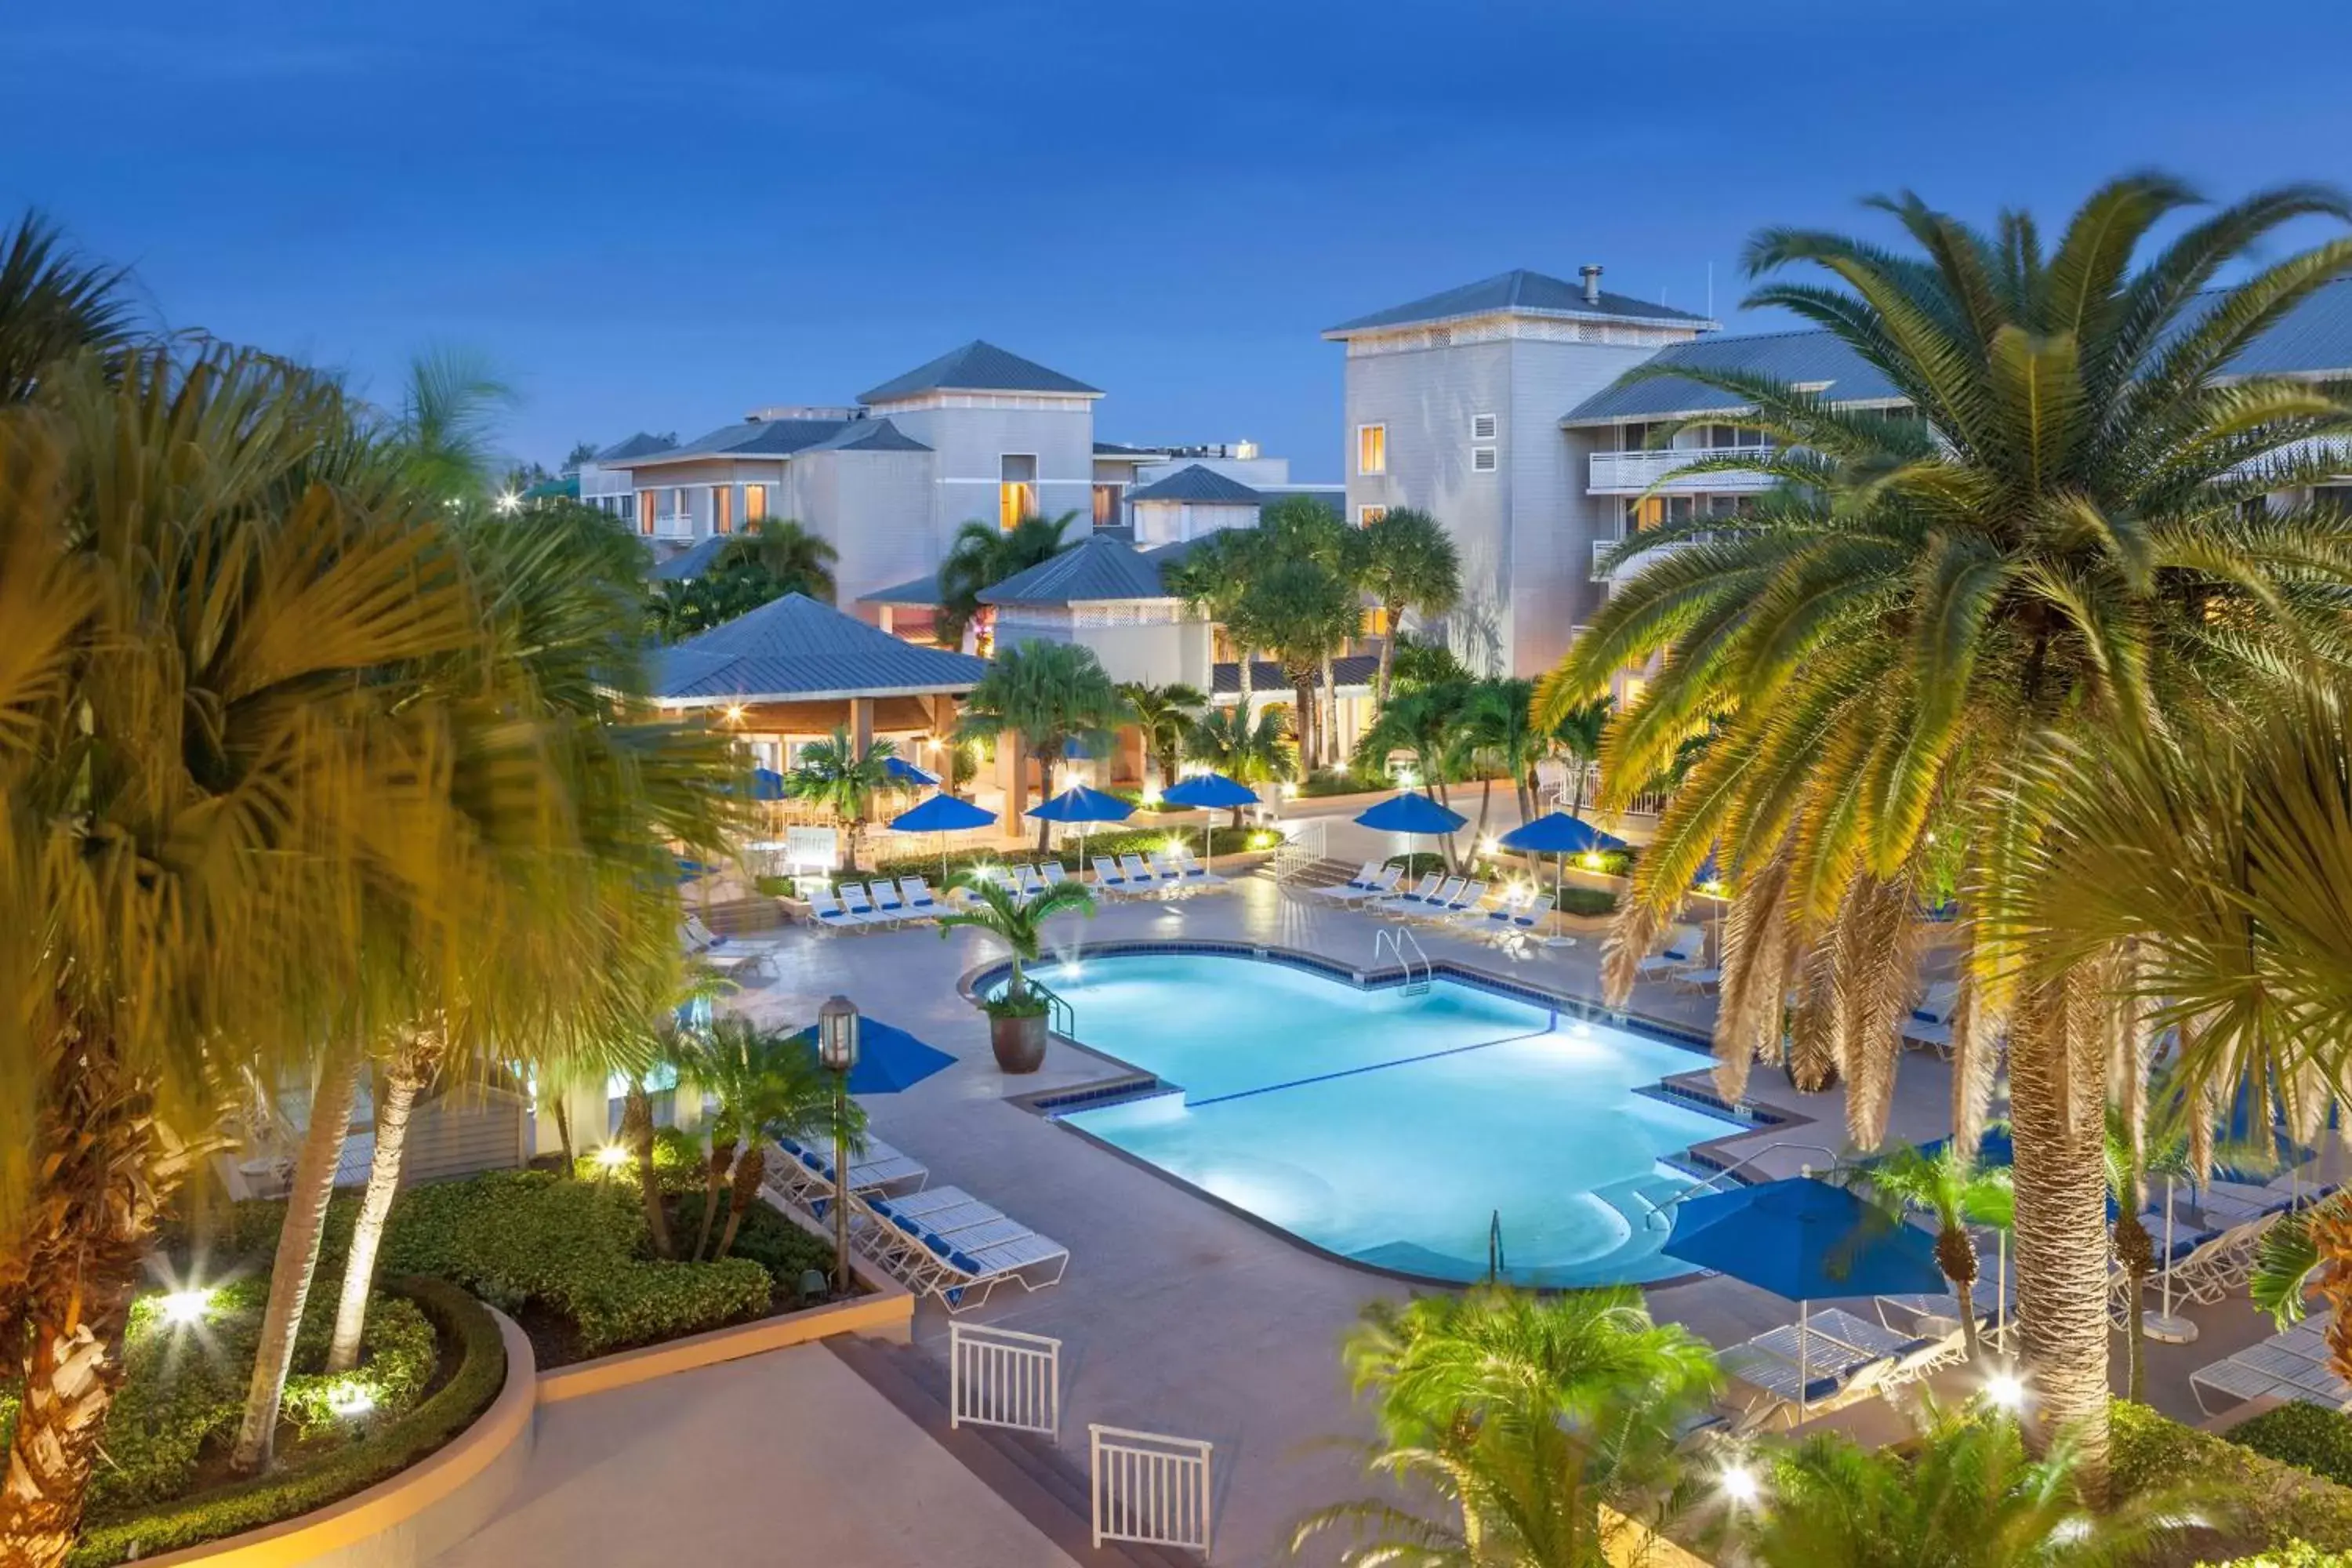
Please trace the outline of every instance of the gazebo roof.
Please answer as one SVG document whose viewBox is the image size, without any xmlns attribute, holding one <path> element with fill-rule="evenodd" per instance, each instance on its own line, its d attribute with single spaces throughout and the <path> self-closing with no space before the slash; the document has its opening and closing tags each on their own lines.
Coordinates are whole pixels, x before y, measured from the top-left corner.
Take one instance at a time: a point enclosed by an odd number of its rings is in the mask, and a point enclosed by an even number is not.
<svg viewBox="0 0 2352 1568">
<path fill-rule="evenodd" d="M 984 659 L 908 643 L 806 595 L 793 593 L 662 652 L 655 659 L 653 688 L 656 701 L 672 707 L 965 693 L 979 683 L 988 668 Z"/>
</svg>

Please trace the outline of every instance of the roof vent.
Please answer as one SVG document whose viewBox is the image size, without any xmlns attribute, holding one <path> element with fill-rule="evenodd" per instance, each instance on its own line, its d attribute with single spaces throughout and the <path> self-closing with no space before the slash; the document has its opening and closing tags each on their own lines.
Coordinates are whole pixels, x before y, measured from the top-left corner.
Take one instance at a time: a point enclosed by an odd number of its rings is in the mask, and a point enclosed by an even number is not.
<svg viewBox="0 0 2352 1568">
<path fill-rule="evenodd" d="M 1586 264 L 1580 268 L 1580 276 L 1582 281 L 1584 301 L 1589 304 L 1598 304 L 1601 300 L 1600 281 L 1603 269 L 1599 264 Z"/>
</svg>

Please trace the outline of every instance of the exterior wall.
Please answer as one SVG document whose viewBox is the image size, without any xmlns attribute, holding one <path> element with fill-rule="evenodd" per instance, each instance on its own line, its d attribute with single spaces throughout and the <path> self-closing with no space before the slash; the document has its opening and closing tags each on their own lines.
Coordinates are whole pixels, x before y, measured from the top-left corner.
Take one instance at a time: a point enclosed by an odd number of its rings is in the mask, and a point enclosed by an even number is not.
<svg viewBox="0 0 2352 1568">
<path fill-rule="evenodd" d="M 1206 620 L 1166 618 L 1167 605 L 1123 601 L 1116 605 L 1014 605 L 1000 609 L 997 632 L 1000 646 L 1015 646 L 1031 640 L 1083 646 L 1094 651 L 1113 680 L 1163 685 L 1181 681 L 1207 692 L 1213 677 L 1211 626 Z"/>
<path fill-rule="evenodd" d="M 1289 460 L 1276 457 L 1250 458 L 1179 457 L 1138 466 L 1138 485 L 1149 485 L 1195 465 L 1248 486 L 1279 488 L 1289 485 Z"/>
<path fill-rule="evenodd" d="M 859 595 L 919 575 L 939 565 L 947 542 L 934 533 L 934 453 L 831 451 L 806 454 L 793 466 L 807 470 L 811 486 L 824 491 L 825 508 L 803 519 L 836 548 L 836 603 L 853 607 Z"/>
<path fill-rule="evenodd" d="M 499 1089 L 459 1089 L 418 1104 L 412 1111 L 402 1175 L 403 1186 L 492 1170 L 518 1168 L 527 1162 L 533 1149 L 530 1108 L 520 1096 Z"/>
<path fill-rule="evenodd" d="M 1140 548 L 1189 541 L 1214 531 L 1236 528 L 1254 528 L 1259 522 L 1259 506 L 1168 501 L 1142 501 L 1130 504 L 1136 543 Z"/>
<path fill-rule="evenodd" d="M 1076 514 L 1066 538 L 1075 541 L 1091 533 L 1094 420 L 1091 402 L 1066 408 L 1044 408 L 877 405 L 876 415 L 889 417 L 904 433 L 933 448 L 936 478 L 931 521 L 937 552 L 943 554 L 955 531 L 968 520 L 996 521 L 1001 458 L 1010 453 L 1035 456 L 1039 511 L 1045 517 Z M 908 573 L 925 571 L 937 555 Z"/>
</svg>

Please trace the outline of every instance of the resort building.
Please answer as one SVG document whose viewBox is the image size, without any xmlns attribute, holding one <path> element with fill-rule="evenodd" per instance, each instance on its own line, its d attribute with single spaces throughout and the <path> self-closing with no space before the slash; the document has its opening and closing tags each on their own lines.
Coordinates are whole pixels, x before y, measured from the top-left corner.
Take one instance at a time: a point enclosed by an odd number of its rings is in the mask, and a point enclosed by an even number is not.
<svg viewBox="0 0 2352 1568">
<path fill-rule="evenodd" d="M 1664 479 L 1696 458 L 1765 455 L 1759 437 L 1727 425 L 1692 425 L 1653 450 L 1666 425 L 1738 413 L 1739 400 L 1669 373 L 1674 367 L 1733 369 L 1781 381 L 1851 406 L 1906 407 L 1875 369 L 1823 330 L 1725 335 L 1710 319 L 1602 289 L 1601 266 L 1585 266 L 1578 283 L 1520 269 L 1344 322 L 1322 335 L 1344 345 L 1349 517 L 1362 524 L 1394 505 L 1426 509 L 1454 534 L 1463 559 L 1464 603 L 1444 623 L 1448 641 L 1475 669 L 1533 676 L 1553 666 L 1609 591 L 1608 558 L 1633 531 L 1662 521 L 1738 514 L 1771 483 L 1764 474 L 1726 470 Z M 2234 369 L 2330 381 L 2352 378 L 2352 279 L 2323 289 L 2273 328 Z"/>
</svg>

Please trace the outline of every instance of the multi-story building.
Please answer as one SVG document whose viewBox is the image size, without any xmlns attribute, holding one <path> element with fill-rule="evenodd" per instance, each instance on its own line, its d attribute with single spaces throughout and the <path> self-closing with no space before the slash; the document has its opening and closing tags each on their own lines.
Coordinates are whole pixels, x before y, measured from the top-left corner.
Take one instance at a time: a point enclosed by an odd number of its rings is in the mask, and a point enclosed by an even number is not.
<svg viewBox="0 0 2352 1568">
<path fill-rule="evenodd" d="M 1345 344 L 1349 514 L 1360 523 L 1395 505 L 1430 510 L 1454 535 L 1464 561 L 1465 604 L 1444 622 L 1447 639 L 1475 668 L 1532 676 L 1551 668 L 1609 590 L 1609 558 L 1627 535 L 1659 520 L 1738 513 L 1772 482 L 1763 473 L 1718 470 L 1666 478 L 1699 458 L 1763 455 L 1760 437 L 1728 425 L 1689 424 L 1657 450 L 1664 426 L 1739 413 L 1739 399 L 1671 373 L 1677 368 L 1734 369 L 1771 378 L 1853 406 L 1906 407 L 1880 374 L 1832 334 L 1820 330 L 1726 335 L 1706 318 L 1601 290 L 1600 267 L 1584 267 L 1580 286 L 1528 271 L 1515 271 L 1339 325 L 1323 335 Z M 2260 338 L 2233 369 L 2334 382 L 2352 378 L 2352 279 L 2324 288 Z"/>
</svg>

